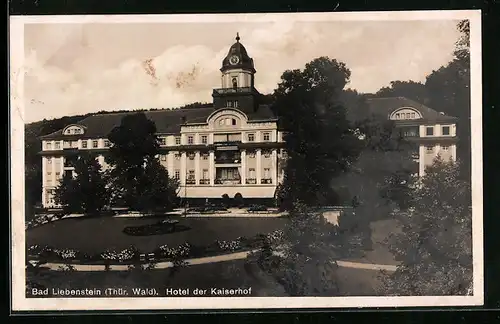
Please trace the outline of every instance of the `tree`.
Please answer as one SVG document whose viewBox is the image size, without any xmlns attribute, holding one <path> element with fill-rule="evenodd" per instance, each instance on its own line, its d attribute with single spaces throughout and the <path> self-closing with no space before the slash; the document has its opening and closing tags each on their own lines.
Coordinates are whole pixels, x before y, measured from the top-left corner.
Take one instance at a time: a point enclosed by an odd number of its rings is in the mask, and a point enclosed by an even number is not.
<svg viewBox="0 0 500 324">
<path fill-rule="evenodd" d="M 144 175 L 139 180 L 139 186 L 143 188 L 142 195 L 137 198 L 137 208 L 140 210 L 152 211 L 157 210 L 171 210 L 176 203 L 177 197 L 178 182 L 174 179 L 170 178 L 168 172 L 157 159 L 147 161 L 144 171 Z"/>
<path fill-rule="evenodd" d="M 349 167 L 356 155 L 359 144 L 357 139 L 346 116 L 347 112 L 340 99 L 341 94 L 350 77 L 350 73 L 345 64 L 326 57 L 320 57 L 307 64 L 303 70 L 284 71 L 277 88 L 273 94 L 275 101 L 273 109 L 279 118 L 279 126 L 284 133 L 284 138 L 288 157 L 285 169 L 282 193 L 287 193 L 282 201 L 285 209 L 290 209 L 295 202 L 301 201 L 310 206 L 327 203 L 331 204 L 336 202 L 328 201 L 332 191 L 331 184 L 332 179 L 341 172 Z"/>
<path fill-rule="evenodd" d="M 71 164 L 74 166 L 75 178 L 69 173 L 65 174 L 55 192 L 55 202 L 63 206 L 63 210 L 68 213 L 71 212 L 82 212 L 88 214 L 95 214 L 102 210 L 109 202 L 109 193 L 106 181 L 101 170 L 101 166 L 95 157 L 89 154 L 83 154 L 72 160 Z"/>
<path fill-rule="evenodd" d="M 234 200 L 235 206 L 239 207 L 237 208 L 242 208 L 244 204 L 244 199 L 241 193 L 237 192 L 234 197 Z"/>
<path fill-rule="evenodd" d="M 404 97 L 413 100 L 422 104 L 428 104 L 429 98 L 428 90 L 424 84 L 422 83 L 409 80 L 410 81 L 391 81 L 389 87 L 384 87 L 377 91 L 373 97 L 381 98 L 382 97 Z"/>
<path fill-rule="evenodd" d="M 470 72 L 470 28 L 468 20 L 464 20 L 458 23 L 457 27 L 461 35 L 456 44 L 454 54 L 454 59 L 446 65 L 434 71 L 427 77 L 425 85 L 430 95 L 429 105 L 432 107 L 447 114 L 458 118 L 457 127 L 457 135 L 459 139 L 457 147 L 457 156 L 461 163 L 461 177 L 470 181 L 471 173 L 471 129 L 470 125 L 471 121 Z"/>
<path fill-rule="evenodd" d="M 175 200 L 174 195 L 177 182 L 169 177 L 167 172 L 157 161 L 156 157 L 159 152 L 159 140 L 156 134 L 156 127 L 153 121 L 149 120 L 143 112 L 139 112 L 122 117 L 121 124 L 111 131 L 108 137 L 111 144 L 106 160 L 111 165 L 110 176 L 115 193 L 114 201 L 123 201 L 125 205 L 133 209 L 142 211 L 157 208 L 165 208 Z"/>
<path fill-rule="evenodd" d="M 385 280 L 384 293 L 395 295 L 457 295 L 466 293 L 472 282 L 472 225 L 470 184 L 459 177 L 460 169 L 459 164 L 451 161 L 444 161 L 438 157 L 431 166 L 427 168 L 416 189 L 411 203 L 412 207 L 408 213 L 399 215 L 398 219 L 402 226 L 402 233 L 393 235 L 390 239 L 391 249 L 397 259 L 402 262 L 395 273 Z"/>
<path fill-rule="evenodd" d="M 340 223 L 342 230 L 348 238 L 354 234 L 361 234 L 365 247 L 371 247 L 371 237 L 370 222 L 383 218 L 388 218 L 393 210 L 398 207 L 402 209 L 407 208 L 415 178 L 414 174 L 418 173 L 418 164 L 413 161 L 413 154 L 416 150 L 416 145 L 402 137 L 400 130 L 396 128 L 394 122 L 386 119 L 382 116 L 372 115 L 372 117 L 355 122 L 356 127 L 364 147 L 350 169 L 336 179 L 336 185 L 346 190 L 350 195 L 351 204 L 355 211 L 354 215 L 348 214 Z"/>
</svg>

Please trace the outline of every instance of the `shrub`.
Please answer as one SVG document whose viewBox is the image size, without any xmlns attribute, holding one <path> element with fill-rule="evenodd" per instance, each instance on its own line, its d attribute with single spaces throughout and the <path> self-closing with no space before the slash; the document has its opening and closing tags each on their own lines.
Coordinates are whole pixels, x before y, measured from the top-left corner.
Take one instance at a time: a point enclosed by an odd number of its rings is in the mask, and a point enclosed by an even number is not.
<svg viewBox="0 0 500 324">
<path fill-rule="evenodd" d="M 237 208 L 242 208 L 244 204 L 244 200 L 242 194 L 238 192 L 238 193 L 235 194 L 234 199 L 235 206 L 239 207 Z"/>
<path fill-rule="evenodd" d="M 222 195 L 222 198 L 223 204 L 226 208 L 230 206 L 231 202 L 231 199 L 227 193 L 226 193 Z"/>
</svg>

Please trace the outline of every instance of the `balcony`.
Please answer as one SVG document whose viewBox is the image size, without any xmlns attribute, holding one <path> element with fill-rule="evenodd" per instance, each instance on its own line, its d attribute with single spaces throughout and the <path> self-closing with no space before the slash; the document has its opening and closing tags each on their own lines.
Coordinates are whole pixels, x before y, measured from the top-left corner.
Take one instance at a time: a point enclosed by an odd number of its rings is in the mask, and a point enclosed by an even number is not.
<svg viewBox="0 0 500 324">
<path fill-rule="evenodd" d="M 268 179 L 270 178 L 266 179 L 261 179 L 261 184 L 272 184 L 272 179 Z"/>
<path fill-rule="evenodd" d="M 241 155 L 238 153 L 234 153 L 236 154 L 216 154 L 215 157 L 214 162 L 215 160 L 215 164 L 240 164 L 241 162 Z"/>
<path fill-rule="evenodd" d="M 200 179 L 199 184 L 202 185 L 206 185 L 210 184 L 210 179 Z"/>
<path fill-rule="evenodd" d="M 250 179 L 246 179 L 246 184 L 256 184 L 257 182 L 258 181 L 254 178 L 248 178 Z"/>
<path fill-rule="evenodd" d="M 252 88 L 250 87 L 242 87 L 240 88 L 224 88 L 214 89 L 213 91 L 213 95 L 221 95 L 233 93 L 250 93 L 252 92 Z"/>
<path fill-rule="evenodd" d="M 218 185 L 240 185 L 241 183 L 241 179 L 215 179 L 215 184 Z"/>
<path fill-rule="evenodd" d="M 186 179 L 186 185 L 194 185 L 196 184 L 196 180 L 194 179 Z"/>
</svg>

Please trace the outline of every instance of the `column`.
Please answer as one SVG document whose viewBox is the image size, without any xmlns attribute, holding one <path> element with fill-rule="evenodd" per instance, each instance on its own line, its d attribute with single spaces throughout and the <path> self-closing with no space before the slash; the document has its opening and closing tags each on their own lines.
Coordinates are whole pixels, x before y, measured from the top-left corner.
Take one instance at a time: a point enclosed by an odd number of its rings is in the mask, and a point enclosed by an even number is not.
<svg viewBox="0 0 500 324">
<path fill-rule="evenodd" d="M 175 176 L 174 171 L 174 153 L 171 151 L 169 151 L 167 155 L 167 170 L 169 174 L 169 178 L 170 176 L 171 178 Z"/>
<path fill-rule="evenodd" d="M 201 152 L 197 151 L 195 153 L 195 178 L 196 184 L 199 184 L 200 176 L 200 153 Z"/>
<path fill-rule="evenodd" d="M 44 155 L 44 157 L 42 157 L 42 199 L 42 204 L 45 208 L 46 206 L 46 176 L 47 178 L 46 171 L 46 167 L 47 159 Z"/>
<path fill-rule="evenodd" d="M 241 180 L 241 184 L 244 185 L 246 184 L 246 150 L 242 149 L 244 150 L 241 150 L 241 176 L 240 174 Z"/>
<path fill-rule="evenodd" d="M 186 174 L 187 170 L 186 169 L 187 165 L 186 156 L 186 152 L 182 152 L 181 155 L 181 160 L 180 177 L 180 181 L 181 185 L 185 185 L 186 183 Z"/>
<path fill-rule="evenodd" d="M 456 144 L 452 144 L 450 147 L 452 160 L 455 161 L 456 161 L 457 157 L 456 152 Z"/>
<path fill-rule="evenodd" d="M 272 167 L 270 171 L 271 171 L 272 184 L 275 185 L 277 184 L 277 151 L 278 150 L 274 149 L 272 151 Z"/>
<path fill-rule="evenodd" d="M 209 154 L 209 169 L 210 185 L 212 186 L 214 185 L 215 175 L 215 170 L 214 155 L 214 151 L 210 151 Z"/>
<path fill-rule="evenodd" d="M 257 149 L 256 152 L 256 182 L 257 184 L 261 184 L 261 149 Z"/>
<path fill-rule="evenodd" d="M 425 145 L 421 144 L 419 146 L 419 175 L 420 177 L 424 175 L 425 167 L 425 153 L 426 155 L 425 149 Z"/>
</svg>

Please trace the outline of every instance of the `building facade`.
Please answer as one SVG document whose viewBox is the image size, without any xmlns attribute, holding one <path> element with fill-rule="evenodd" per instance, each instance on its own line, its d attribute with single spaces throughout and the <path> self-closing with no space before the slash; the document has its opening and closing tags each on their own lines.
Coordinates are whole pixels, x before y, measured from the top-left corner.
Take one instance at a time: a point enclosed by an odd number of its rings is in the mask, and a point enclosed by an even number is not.
<svg viewBox="0 0 500 324">
<path fill-rule="evenodd" d="M 146 116 L 155 123 L 161 144 L 158 158 L 171 177 L 178 179 L 180 184 L 178 195 L 188 200 L 220 199 L 224 193 L 233 198 L 238 192 L 246 199 L 269 200 L 274 198 L 277 186 L 283 178 L 283 163 L 286 159 L 282 132 L 278 128 L 277 120 L 269 106 L 263 103 L 262 96 L 255 87 L 255 64 L 238 37 L 221 63 L 221 87 L 212 91 L 213 105 L 171 110 L 145 111 Z M 54 190 L 65 173 L 74 173 L 73 167 L 67 163 L 69 156 L 85 151 L 95 153 L 103 169 L 109 168 L 104 157 L 111 144 L 106 137 L 114 127 L 119 126 L 122 118 L 129 113 L 111 113 L 91 116 L 51 134 L 42 137 L 42 203 L 44 207 L 57 207 L 54 201 Z M 393 119 L 409 136 L 419 140 L 419 174 L 423 174 L 424 167 L 430 163 L 437 154 L 446 154 L 454 159 L 456 155 L 456 130 L 453 118 L 438 113 L 429 108 L 403 98 L 369 99 L 370 107 L 375 111 L 386 114 L 388 118 Z"/>
<path fill-rule="evenodd" d="M 394 121 L 395 125 L 400 131 L 403 137 L 416 144 L 416 150 L 414 153 L 415 161 L 418 162 L 418 175 L 421 176 L 425 173 L 425 168 L 433 163 L 438 155 L 445 161 L 456 161 L 457 156 L 456 147 L 458 140 L 456 128 L 457 118 L 444 114 L 412 100 L 402 97 L 391 97 L 387 98 L 374 98 L 368 99 L 368 105 L 372 113 L 382 115 L 390 120 Z"/>
</svg>

